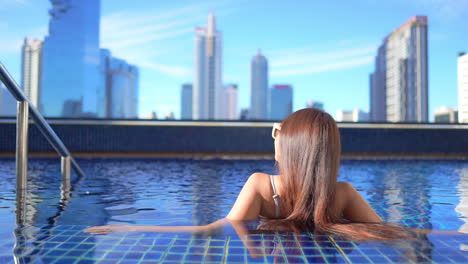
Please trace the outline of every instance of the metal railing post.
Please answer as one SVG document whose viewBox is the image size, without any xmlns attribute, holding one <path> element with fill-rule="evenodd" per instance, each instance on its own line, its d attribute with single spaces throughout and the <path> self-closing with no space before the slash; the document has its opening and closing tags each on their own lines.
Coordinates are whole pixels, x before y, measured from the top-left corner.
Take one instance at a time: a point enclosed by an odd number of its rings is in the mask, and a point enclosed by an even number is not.
<svg viewBox="0 0 468 264">
<path fill-rule="evenodd" d="M 28 159 L 27 161 L 28 153 L 28 135 L 29 115 L 29 111 L 28 102 L 24 101 L 17 102 L 17 126 L 16 149 L 16 166 L 17 182 L 17 186 L 24 187 L 25 188 L 27 173 Z"/>
<path fill-rule="evenodd" d="M 18 101 L 17 106 L 16 149 L 16 186 L 17 220 L 17 224 L 20 225 L 24 224 L 25 214 L 25 202 L 27 187 L 27 180 L 28 158 L 28 136 L 29 114 L 29 106 L 27 101 Z"/>
<path fill-rule="evenodd" d="M 61 156 L 61 163 L 62 183 L 61 187 L 62 191 L 62 198 L 69 198 L 71 185 L 71 157 L 69 156 L 63 157 L 65 156 Z"/>
</svg>

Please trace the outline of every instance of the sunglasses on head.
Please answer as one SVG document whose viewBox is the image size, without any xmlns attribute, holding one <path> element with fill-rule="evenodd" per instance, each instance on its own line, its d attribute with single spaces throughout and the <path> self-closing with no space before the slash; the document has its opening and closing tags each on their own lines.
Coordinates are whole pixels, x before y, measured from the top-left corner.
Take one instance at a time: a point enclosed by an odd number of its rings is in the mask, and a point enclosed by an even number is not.
<svg viewBox="0 0 468 264">
<path fill-rule="evenodd" d="M 281 129 L 281 123 L 275 123 L 273 124 L 272 133 L 272 138 L 275 139 L 276 139 L 277 135 L 278 137 L 279 132 Z"/>
</svg>

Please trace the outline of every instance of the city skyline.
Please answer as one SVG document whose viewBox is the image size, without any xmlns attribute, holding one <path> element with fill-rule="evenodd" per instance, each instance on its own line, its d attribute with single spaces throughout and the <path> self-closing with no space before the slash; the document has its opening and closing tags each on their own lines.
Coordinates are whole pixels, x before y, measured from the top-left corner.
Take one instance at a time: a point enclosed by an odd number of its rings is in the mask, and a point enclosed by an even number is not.
<svg viewBox="0 0 468 264">
<path fill-rule="evenodd" d="M 437 5 L 421 7 L 413 2 L 394 4 L 408 7 L 403 11 L 398 11 L 390 17 L 383 15 L 374 3 L 362 3 L 373 12 L 352 21 L 348 27 L 342 27 L 344 21 L 359 17 L 359 10 L 338 19 L 339 10 L 331 10 L 329 16 L 337 18 L 325 30 L 318 27 L 321 15 L 314 11 L 331 8 L 326 4 L 313 4 L 314 18 L 305 24 L 303 8 L 312 4 L 303 2 L 296 5 L 273 5 L 255 18 L 239 20 L 239 16 L 247 11 L 254 12 L 258 6 L 263 6 L 262 2 L 243 6 L 228 1 L 221 4 L 210 2 L 180 6 L 174 4 L 133 6 L 127 10 L 128 5 L 120 1 L 109 2 L 104 0 L 102 6 L 102 23 L 101 30 L 104 46 L 112 49 L 116 56 L 125 58 L 141 67 L 141 77 L 142 87 L 139 117 L 155 109 L 160 116 L 172 109 L 179 118 L 179 88 L 182 83 L 190 83 L 193 51 L 193 27 L 205 24 L 207 13 L 212 9 L 219 17 L 217 21 L 224 34 L 224 83 L 238 83 L 239 108 L 250 107 L 250 82 L 248 62 L 260 47 L 271 64 L 270 83 L 291 83 L 295 89 L 293 110 L 302 109 L 308 98 L 314 98 L 325 103 L 326 110 L 333 114 L 336 109 L 368 109 L 368 73 L 372 71 L 375 51 L 381 38 L 414 14 L 427 14 L 431 23 L 429 30 L 429 93 L 430 115 L 439 106 L 456 106 L 456 53 L 465 50 L 466 29 L 460 27 L 461 18 L 467 9 L 459 7 L 450 18 L 443 18 Z M 44 17 L 49 3 L 32 3 L 26 0 L 23 4 L 11 4 L 13 13 L 17 5 L 27 12 L 34 12 L 28 6 L 39 10 L 41 5 Z M 295 12 L 280 23 L 273 21 L 281 9 Z M 287 28 L 292 30 L 273 40 L 271 32 L 260 30 L 275 27 L 274 34 Z M 138 35 L 140 31 L 150 33 L 147 39 L 122 39 L 130 34 Z M 10 65 L 8 55 L 3 61 L 18 81 L 18 74 Z M 351 40 L 343 29 L 350 27 L 355 38 Z M 239 37 L 240 32 L 249 35 L 248 41 Z M 182 19 L 181 14 L 193 14 L 193 18 Z M 42 37 L 37 34 L 28 34 L 21 30 L 23 36 Z M 7 18 L 8 29 L 14 26 L 13 20 Z M 167 31 L 149 31 L 167 26 Z M 130 17 L 133 22 L 131 32 L 129 28 Z M 145 55 L 149 60 L 142 60 L 140 54 Z M 148 27 L 138 28 L 146 22 Z M 20 52 L 17 46 L 16 59 Z M 32 21 L 38 15 L 31 15 Z M 181 48 L 187 51 L 177 52 Z M 142 8 L 149 8 L 147 13 Z"/>
</svg>

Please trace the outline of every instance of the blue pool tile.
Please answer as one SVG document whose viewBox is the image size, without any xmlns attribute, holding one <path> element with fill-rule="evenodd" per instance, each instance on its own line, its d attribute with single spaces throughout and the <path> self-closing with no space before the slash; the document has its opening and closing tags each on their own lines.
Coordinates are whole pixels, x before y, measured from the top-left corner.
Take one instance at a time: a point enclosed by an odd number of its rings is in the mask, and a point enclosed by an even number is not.
<svg viewBox="0 0 468 264">
<path fill-rule="evenodd" d="M 154 252 L 149 252 L 144 255 L 144 260 L 153 261 L 159 261 L 163 255 L 162 253 Z"/>
<path fill-rule="evenodd" d="M 78 264 L 93 264 L 96 262 L 93 260 L 85 259 L 81 259 L 77 262 L 75 263 Z"/>
<path fill-rule="evenodd" d="M 75 258 L 71 258 L 61 257 L 62 258 L 58 258 L 54 263 L 55 264 L 69 264 L 74 262 L 75 261 L 77 260 Z"/>
<path fill-rule="evenodd" d="M 218 263 L 222 262 L 224 256 L 220 255 L 205 255 L 204 257 L 204 261 L 207 262 L 214 262 Z"/>
<path fill-rule="evenodd" d="M 244 254 L 245 250 L 245 248 L 228 248 L 228 253 L 231 254 Z"/>
<path fill-rule="evenodd" d="M 53 250 L 49 250 L 46 254 L 48 256 L 59 257 L 64 255 L 68 252 L 65 250 L 51 249 Z"/>
<path fill-rule="evenodd" d="M 207 252 L 210 253 L 219 254 L 223 254 L 224 252 L 224 248 L 218 248 L 210 247 L 212 248 L 208 248 Z"/>
<path fill-rule="evenodd" d="M 185 261 L 193 261 L 191 262 L 196 261 L 201 262 L 203 260 L 204 256 L 203 255 L 199 255 L 189 254 L 185 256 Z"/>
<path fill-rule="evenodd" d="M 166 245 L 170 245 L 168 244 L 172 243 L 172 239 L 157 239 L 154 245 L 160 245 L 158 246 Z"/>
<path fill-rule="evenodd" d="M 125 256 L 126 259 L 132 259 L 137 260 L 135 259 L 140 259 L 142 258 L 144 254 L 139 252 L 128 252 Z"/>
<path fill-rule="evenodd" d="M 183 259 L 184 255 L 180 254 L 167 254 L 164 259 L 164 261 L 181 261 Z"/>
<path fill-rule="evenodd" d="M 205 248 L 203 247 L 189 247 L 188 250 L 189 253 L 202 253 L 202 255 L 205 251 Z"/>
<path fill-rule="evenodd" d="M 130 260 L 125 259 L 123 260 L 122 260 L 118 263 L 121 264 L 133 264 L 137 263 L 135 259 L 128 259 Z"/>
<path fill-rule="evenodd" d="M 289 264 L 290 263 L 307 263 L 307 260 L 301 257 L 290 256 L 286 256 L 286 258 Z M 319 261 L 318 263 L 320 263 Z"/>
<path fill-rule="evenodd" d="M 227 262 L 229 263 L 233 262 L 244 263 L 244 255 L 228 255 L 227 258 Z"/>
<path fill-rule="evenodd" d="M 354 256 L 350 255 L 352 256 L 348 256 L 348 259 L 353 263 L 358 263 L 362 264 L 367 263 L 372 263 L 369 259 L 364 256 Z"/>
<path fill-rule="evenodd" d="M 83 255 L 87 252 L 86 251 L 80 250 L 70 250 L 72 251 L 68 251 L 65 255 L 65 256 L 70 257 L 78 257 Z"/>
<path fill-rule="evenodd" d="M 137 252 L 145 252 L 150 250 L 150 246 L 140 245 L 136 245 L 132 247 L 131 246 L 130 251 Z"/>
<path fill-rule="evenodd" d="M 123 252 L 108 252 L 105 257 L 107 259 L 120 259 L 126 254 Z"/>
<path fill-rule="evenodd" d="M 170 248 L 169 251 L 175 253 L 182 253 L 187 251 L 187 247 L 178 246 L 174 246 Z"/>
<path fill-rule="evenodd" d="M 79 244 L 79 245 L 75 247 L 75 249 L 84 250 L 89 250 L 95 248 L 95 245 L 93 244 Z"/>
</svg>

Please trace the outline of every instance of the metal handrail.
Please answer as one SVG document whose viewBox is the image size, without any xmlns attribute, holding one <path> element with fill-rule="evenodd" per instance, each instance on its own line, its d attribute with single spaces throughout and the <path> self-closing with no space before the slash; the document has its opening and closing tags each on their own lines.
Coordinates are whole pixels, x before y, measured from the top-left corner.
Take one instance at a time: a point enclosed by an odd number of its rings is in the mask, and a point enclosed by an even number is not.
<svg viewBox="0 0 468 264">
<path fill-rule="evenodd" d="M 62 188 L 62 192 L 69 192 L 71 168 L 73 168 L 80 177 L 84 177 L 84 173 L 79 166 L 63 143 L 42 115 L 27 97 L 9 73 L 4 65 L 0 61 L 0 79 L 16 100 L 18 105 L 17 120 L 16 164 L 17 184 L 17 190 L 19 195 L 24 192 L 26 188 L 27 166 L 27 150 L 28 126 L 29 114 L 42 134 L 61 157 Z"/>
</svg>

